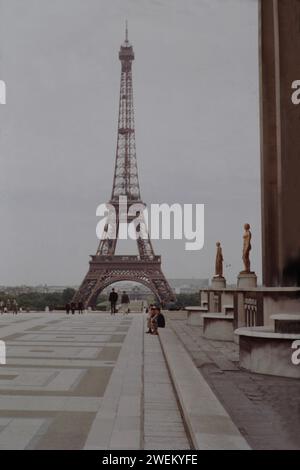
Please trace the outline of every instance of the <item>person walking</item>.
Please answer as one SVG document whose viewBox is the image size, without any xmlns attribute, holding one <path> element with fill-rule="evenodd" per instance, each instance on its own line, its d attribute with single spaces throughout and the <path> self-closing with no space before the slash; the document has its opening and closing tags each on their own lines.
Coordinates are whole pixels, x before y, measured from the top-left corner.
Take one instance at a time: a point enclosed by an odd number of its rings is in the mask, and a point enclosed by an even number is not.
<svg viewBox="0 0 300 470">
<path fill-rule="evenodd" d="M 114 288 L 112 288 L 112 292 L 111 290 L 109 297 L 109 301 L 111 305 L 111 315 L 115 315 L 116 311 L 116 306 L 118 299 L 118 295 Z"/>
<path fill-rule="evenodd" d="M 74 302 L 71 303 L 71 307 L 72 315 L 74 315 L 75 314 L 76 306 Z"/>
<path fill-rule="evenodd" d="M 14 298 L 12 306 L 12 310 L 13 314 L 16 314 L 17 316 L 18 310 L 18 305 L 16 300 Z"/>
<path fill-rule="evenodd" d="M 127 295 L 126 291 L 123 291 L 121 299 L 122 308 L 123 312 L 124 315 L 129 313 L 129 308 L 130 300 L 128 294 Z"/>
<path fill-rule="evenodd" d="M 71 307 L 69 303 L 67 303 L 65 307 L 66 313 L 69 314 L 71 309 Z"/>
<path fill-rule="evenodd" d="M 83 302 L 82 301 L 81 299 L 78 304 L 78 312 L 79 314 L 83 314 L 84 306 Z"/>
</svg>

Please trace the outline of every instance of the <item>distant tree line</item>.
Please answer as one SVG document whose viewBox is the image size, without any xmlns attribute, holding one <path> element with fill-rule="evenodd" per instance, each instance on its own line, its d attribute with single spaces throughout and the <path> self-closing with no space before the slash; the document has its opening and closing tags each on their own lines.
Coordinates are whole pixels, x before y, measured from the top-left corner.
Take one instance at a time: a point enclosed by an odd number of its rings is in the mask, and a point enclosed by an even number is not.
<svg viewBox="0 0 300 470">
<path fill-rule="evenodd" d="M 4 302 L 4 304 L 10 303 L 14 300 L 16 300 L 19 309 L 42 311 L 47 307 L 51 310 L 60 310 L 64 309 L 66 304 L 71 302 L 71 301 L 76 291 L 72 288 L 66 288 L 63 292 L 45 293 L 33 292 L 20 294 L 13 296 L 0 292 L 0 302 Z M 198 292 L 188 294 L 184 293 L 176 295 L 177 300 L 176 305 L 183 307 L 193 305 L 200 305 L 200 297 Z M 107 295 L 100 295 L 97 300 L 97 305 L 99 305 L 107 300 Z"/>
<path fill-rule="evenodd" d="M 3 293 L 0 292 L 0 300 L 6 304 L 12 300 L 16 300 L 19 309 L 21 308 L 24 310 L 45 310 L 46 306 L 51 310 L 64 309 L 66 304 L 72 301 L 75 290 L 71 288 L 66 288 L 63 292 L 45 293 L 34 292 L 26 293 L 19 294 L 14 296 Z"/>
<path fill-rule="evenodd" d="M 194 292 L 196 293 L 186 293 L 176 294 L 177 304 L 183 307 L 190 306 L 196 306 L 200 305 L 200 296 L 198 292 Z"/>
</svg>

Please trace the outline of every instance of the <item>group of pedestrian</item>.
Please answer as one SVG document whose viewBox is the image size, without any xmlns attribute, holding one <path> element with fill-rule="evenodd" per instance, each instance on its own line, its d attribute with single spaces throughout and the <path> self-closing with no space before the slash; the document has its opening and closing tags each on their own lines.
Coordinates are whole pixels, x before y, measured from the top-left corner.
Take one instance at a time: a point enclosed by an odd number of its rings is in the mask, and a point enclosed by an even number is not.
<svg viewBox="0 0 300 470">
<path fill-rule="evenodd" d="M 161 311 L 161 308 L 157 305 L 151 304 L 146 311 L 148 313 L 147 322 L 148 334 L 158 335 L 158 328 L 165 328 L 165 320 L 164 316 Z M 66 313 L 74 315 L 77 309 L 79 314 L 83 314 L 85 309 L 84 304 L 81 299 L 77 304 L 73 302 L 67 303 L 65 307 Z M 118 311 L 117 303 L 119 299 L 119 295 L 113 287 L 108 298 L 110 305 L 111 315 L 115 315 Z M 130 300 L 129 296 L 126 291 L 123 291 L 121 297 L 121 310 L 125 316 L 127 314 L 130 312 Z"/>
<path fill-rule="evenodd" d="M 1 314 L 6 313 L 12 312 L 13 314 L 17 314 L 19 310 L 22 311 L 22 309 L 19 309 L 19 307 L 17 302 L 14 298 L 13 300 L 8 299 L 6 302 L 2 301 L 0 303 L 0 310 Z"/>
<path fill-rule="evenodd" d="M 77 308 L 79 314 L 83 314 L 85 309 L 84 307 L 84 303 L 81 301 L 80 300 L 77 304 L 73 302 L 69 303 L 66 304 L 65 309 L 67 314 L 70 314 L 70 311 L 73 316 L 75 313 Z"/>
<path fill-rule="evenodd" d="M 148 314 L 147 321 L 147 326 L 148 330 L 145 332 L 148 334 L 158 335 L 158 328 L 165 328 L 165 318 L 161 311 L 161 308 L 157 305 L 151 304 L 148 309 L 145 309 Z M 111 315 L 115 315 L 118 310 L 117 307 L 117 303 L 119 298 L 118 294 L 113 287 L 109 295 L 109 300 L 111 308 Z M 130 300 L 128 294 L 123 290 L 121 298 L 121 309 L 123 312 L 123 314 L 127 314 L 131 311 L 129 310 Z M 141 310 L 144 311 L 144 308 Z"/>
<path fill-rule="evenodd" d="M 113 287 L 111 293 L 110 291 L 109 300 L 111 308 L 111 315 L 115 315 L 118 310 L 117 308 L 117 304 L 119 297 L 118 293 L 116 292 L 114 288 Z M 123 314 L 128 314 L 130 311 L 129 304 L 130 306 L 130 299 L 126 291 L 123 291 L 121 298 L 121 309 L 123 312 Z"/>
<path fill-rule="evenodd" d="M 156 305 L 150 305 L 148 312 L 147 322 L 147 326 L 148 330 L 145 332 L 148 334 L 158 335 L 158 328 L 164 328 L 165 326 L 165 320 L 164 316 L 161 311 L 160 307 Z"/>
</svg>

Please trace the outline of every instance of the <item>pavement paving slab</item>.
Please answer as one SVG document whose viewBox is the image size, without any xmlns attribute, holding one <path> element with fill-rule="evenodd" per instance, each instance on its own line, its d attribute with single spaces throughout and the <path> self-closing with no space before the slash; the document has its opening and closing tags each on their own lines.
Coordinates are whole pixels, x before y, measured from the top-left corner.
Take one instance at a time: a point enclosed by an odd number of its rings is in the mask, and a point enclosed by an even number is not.
<svg viewBox="0 0 300 470">
<path fill-rule="evenodd" d="M 237 345 L 207 340 L 201 336 L 201 327 L 189 327 L 179 313 L 167 315 L 167 327 L 159 337 L 145 334 L 145 316 L 141 314 L 117 315 L 113 317 L 105 313 L 68 316 L 61 312 L 40 312 L 20 315 L 5 314 L 0 316 L 0 339 L 6 342 L 7 364 L 0 366 L 0 449 L 166 449 L 171 450 L 196 448 L 200 439 L 200 448 L 300 449 L 300 384 L 293 380 L 260 376 L 239 370 Z M 187 409 L 194 420 L 197 416 L 199 403 L 203 405 L 201 417 L 191 430 Z M 192 375 L 194 383 L 188 384 Z M 201 388 L 196 387 L 200 379 Z"/>
</svg>

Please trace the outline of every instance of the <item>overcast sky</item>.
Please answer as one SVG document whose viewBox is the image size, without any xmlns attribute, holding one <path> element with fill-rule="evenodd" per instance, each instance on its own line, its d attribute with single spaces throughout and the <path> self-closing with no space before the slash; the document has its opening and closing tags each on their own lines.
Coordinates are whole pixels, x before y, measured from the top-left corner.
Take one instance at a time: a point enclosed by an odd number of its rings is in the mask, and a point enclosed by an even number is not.
<svg viewBox="0 0 300 470">
<path fill-rule="evenodd" d="M 96 236 L 96 206 L 110 199 L 115 154 L 120 75 L 119 48 L 124 39 L 125 18 L 129 20 L 129 34 L 136 56 L 133 71 L 138 166 L 142 197 L 146 203 L 205 203 L 205 245 L 203 251 L 186 252 L 182 241 L 155 241 L 154 246 L 157 253 L 162 255 L 165 274 L 169 277 L 211 277 L 214 273 L 215 241 L 222 241 L 228 281 L 233 282 L 241 269 L 243 223 L 250 222 L 253 236 L 252 266 L 261 281 L 260 188 L 258 66 L 258 23 L 257 0 L 0 0 L 0 78 L 7 83 L 7 106 L 0 106 L 0 218 L 0 284 L 79 284 L 88 269 L 89 254 L 95 254 L 98 243 Z"/>
</svg>

